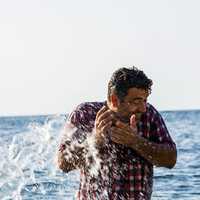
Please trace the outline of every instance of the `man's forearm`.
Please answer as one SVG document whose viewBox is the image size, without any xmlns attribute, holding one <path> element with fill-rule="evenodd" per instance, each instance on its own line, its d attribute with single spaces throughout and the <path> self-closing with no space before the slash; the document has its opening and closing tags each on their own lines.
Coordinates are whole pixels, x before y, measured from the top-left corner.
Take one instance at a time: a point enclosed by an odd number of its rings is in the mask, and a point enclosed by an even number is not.
<svg viewBox="0 0 200 200">
<path fill-rule="evenodd" d="M 154 165 L 162 167 L 173 168 L 176 163 L 177 153 L 175 145 L 173 146 L 172 146 L 168 144 L 159 144 L 152 142 L 150 142 L 146 139 L 138 135 L 137 135 L 134 141 L 130 145 L 130 147 L 137 151 L 139 154 L 147 160 Z"/>
<path fill-rule="evenodd" d="M 57 159 L 58 166 L 62 171 L 67 173 L 68 172 L 72 170 L 76 169 L 76 166 L 72 163 L 74 162 L 69 162 L 69 160 L 66 160 L 65 157 L 62 152 L 58 152 Z"/>
<path fill-rule="evenodd" d="M 79 148 L 81 149 L 72 150 L 68 151 L 68 153 L 67 154 L 65 150 L 63 151 L 59 151 L 57 157 L 58 166 L 61 170 L 65 172 L 69 172 L 69 171 L 77 169 L 84 165 L 84 161 L 85 163 L 83 156 L 83 152 L 84 152 L 83 148 Z"/>
</svg>

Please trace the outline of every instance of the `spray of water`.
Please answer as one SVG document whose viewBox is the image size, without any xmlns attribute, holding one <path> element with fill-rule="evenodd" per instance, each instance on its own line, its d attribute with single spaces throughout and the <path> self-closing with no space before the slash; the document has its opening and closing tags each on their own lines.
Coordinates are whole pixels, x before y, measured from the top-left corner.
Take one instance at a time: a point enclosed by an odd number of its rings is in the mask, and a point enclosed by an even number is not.
<svg viewBox="0 0 200 200">
<path fill-rule="evenodd" d="M 55 155 L 58 147 L 59 139 L 59 134 L 60 130 L 63 125 L 65 120 L 63 116 L 52 116 L 47 118 L 46 122 L 44 124 L 38 123 L 30 123 L 26 132 L 23 132 L 16 134 L 6 141 L 2 139 L 0 141 L 0 189 L 0 199 L 7 200 L 35 199 L 37 195 L 38 198 L 43 197 L 43 199 L 49 199 L 48 193 L 49 194 L 59 197 L 59 199 L 66 199 L 66 193 L 64 196 L 64 191 L 71 190 L 70 193 L 74 193 L 76 187 L 77 190 L 78 175 L 72 174 L 74 178 L 71 182 L 71 186 L 65 188 L 66 183 L 69 179 L 66 174 L 66 178 L 56 167 L 55 160 Z"/>
<path fill-rule="evenodd" d="M 89 133 L 85 133 L 83 132 L 79 133 L 77 128 L 71 124 L 70 123 L 66 123 L 65 127 L 61 135 L 62 136 L 61 141 L 60 143 L 65 144 L 69 144 L 63 153 L 65 156 L 65 160 L 69 160 L 76 156 L 74 152 L 78 149 L 83 149 L 84 151 L 84 155 L 83 155 L 85 159 L 86 165 L 89 166 L 89 173 L 91 177 L 97 177 L 99 173 L 101 165 L 100 164 L 102 161 L 100 157 L 99 156 L 99 152 L 97 148 L 96 147 L 95 139 L 95 135 L 93 132 Z M 77 159 L 79 159 L 78 156 Z"/>
</svg>

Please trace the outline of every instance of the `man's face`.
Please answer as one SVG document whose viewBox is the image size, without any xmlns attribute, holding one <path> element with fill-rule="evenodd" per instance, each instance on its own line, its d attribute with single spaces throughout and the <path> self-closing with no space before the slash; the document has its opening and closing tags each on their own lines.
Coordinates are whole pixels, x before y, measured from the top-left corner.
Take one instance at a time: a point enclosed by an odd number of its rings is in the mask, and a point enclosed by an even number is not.
<svg viewBox="0 0 200 200">
<path fill-rule="evenodd" d="M 143 89 L 134 88 L 130 88 L 127 95 L 122 102 L 117 98 L 117 102 L 118 102 L 116 107 L 115 110 L 116 115 L 124 121 L 127 122 L 129 122 L 131 115 L 134 114 L 136 115 L 136 120 L 138 121 L 140 118 L 142 114 L 146 112 L 146 107 L 147 99 L 149 95 L 148 91 L 147 91 Z"/>
</svg>

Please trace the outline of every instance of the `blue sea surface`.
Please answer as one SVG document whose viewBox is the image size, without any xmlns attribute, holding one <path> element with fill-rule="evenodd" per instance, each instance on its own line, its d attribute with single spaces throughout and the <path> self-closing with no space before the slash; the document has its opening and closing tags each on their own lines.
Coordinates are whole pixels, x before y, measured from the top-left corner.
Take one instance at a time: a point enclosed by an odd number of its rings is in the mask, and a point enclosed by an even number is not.
<svg viewBox="0 0 200 200">
<path fill-rule="evenodd" d="M 51 115 L 47 116 L 35 116 L 13 117 L 0 117 L 0 200 L 56 200 L 73 200 L 79 186 L 79 171 L 73 171 L 67 174 L 60 171 L 56 166 L 55 158 L 60 136 L 66 117 L 63 115 Z M 152 200 L 170 200 L 174 199 L 181 200 L 200 200 L 200 139 L 199 135 L 200 125 L 200 111 L 195 110 L 191 111 L 179 111 L 161 112 L 172 137 L 177 144 L 178 154 L 178 158 L 176 166 L 172 169 L 162 168 L 155 167 L 154 174 L 154 184 Z"/>
</svg>

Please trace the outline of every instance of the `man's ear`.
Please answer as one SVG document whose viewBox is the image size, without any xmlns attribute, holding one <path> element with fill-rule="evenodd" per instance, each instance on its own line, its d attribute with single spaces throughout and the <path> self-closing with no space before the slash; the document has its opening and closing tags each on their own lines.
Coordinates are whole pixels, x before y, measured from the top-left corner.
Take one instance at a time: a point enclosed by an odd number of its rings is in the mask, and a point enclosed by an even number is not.
<svg viewBox="0 0 200 200">
<path fill-rule="evenodd" d="M 114 107 L 112 108 L 117 108 L 119 104 L 119 100 L 115 94 L 112 94 L 110 98 L 112 106 Z"/>
</svg>

